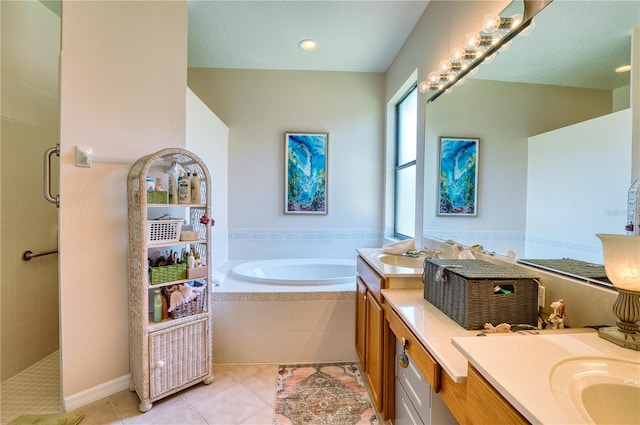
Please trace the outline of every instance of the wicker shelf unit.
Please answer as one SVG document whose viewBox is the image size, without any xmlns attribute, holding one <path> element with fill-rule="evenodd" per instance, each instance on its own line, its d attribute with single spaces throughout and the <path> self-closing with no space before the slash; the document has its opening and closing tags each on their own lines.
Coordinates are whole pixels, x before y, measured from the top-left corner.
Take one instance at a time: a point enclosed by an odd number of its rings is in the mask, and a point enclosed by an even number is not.
<svg viewBox="0 0 640 425">
<path fill-rule="evenodd" d="M 184 149 L 167 148 L 141 158 L 132 165 L 127 178 L 129 244 L 128 248 L 130 365 L 132 381 L 130 389 L 136 392 L 141 401 L 139 407 L 140 411 L 147 412 L 152 408 L 153 402 L 201 382 L 209 385 L 213 380 L 211 293 L 211 224 L 201 223 L 202 216 L 211 217 L 211 181 L 208 169 L 196 155 Z M 150 173 L 166 172 L 174 161 L 187 173 L 197 173 L 201 183 L 201 201 L 191 204 L 148 203 L 157 199 L 147 193 L 146 178 Z M 207 267 L 206 274 L 196 279 L 188 279 L 180 274 L 172 275 L 158 283 L 151 283 L 149 260 L 152 251 L 180 252 L 186 247 L 193 247 Z M 196 281 L 203 285 L 194 311 L 181 309 L 181 313 L 157 323 L 153 321 L 153 295 L 155 290 Z M 199 233 L 197 240 L 181 241 L 174 233 L 166 241 L 150 237 L 150 227 L 155 223 L 154 219 L 163 215 L 183 220 Z"/>
</svg>

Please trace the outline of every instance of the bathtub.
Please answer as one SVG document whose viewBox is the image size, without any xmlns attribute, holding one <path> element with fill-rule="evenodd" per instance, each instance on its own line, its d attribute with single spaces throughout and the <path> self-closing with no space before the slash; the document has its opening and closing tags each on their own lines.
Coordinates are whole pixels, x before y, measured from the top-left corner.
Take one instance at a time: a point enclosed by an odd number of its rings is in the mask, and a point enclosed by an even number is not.
<svg viewBox="0 0 640 425">
<path fill-rule="evenodd" d="M 323 259 L 312 258 L 247 261 L 231 261 L 216 270 L 225 276 L 212 290 L 212 306 L 214 333 L 213 354 L 215 363 L 276 363 L 283 364 L 352 361 L 357 359 L 355 348 L 355 303 L 356 275 L 355 260 Z"/>
<path fill-rule="evenodd" d="M 356 270 L 355 261 L 351 260 L 331 259 L 312 259 L 285 259 L 254 261 L 240 264 L 234 267 L 231 272 L 231 276 L 237 279 L 272 285 L 328 285 L 348 283 L 355 281 Z"/>
</svg>

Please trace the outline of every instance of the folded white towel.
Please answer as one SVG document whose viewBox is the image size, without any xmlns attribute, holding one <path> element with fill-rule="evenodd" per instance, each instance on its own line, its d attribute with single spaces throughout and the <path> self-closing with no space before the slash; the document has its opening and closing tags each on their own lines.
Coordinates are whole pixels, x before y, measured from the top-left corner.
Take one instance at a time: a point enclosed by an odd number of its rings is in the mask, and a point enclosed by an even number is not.
<svg viewBox="0 0 640 425">
<path fill-rule="evenodd" d="M 459 259 L 475 259 L 475 257 L 472 252 L 472 251 L 468 249 L 465 249 L 461 251 L 459 255 Z"/>
<path fill-rule="evenodd" d="M 383 246 L 383 252 L 390 254 L 402 254 L 415 249 L 415 239 L 409 239 L 387 244 Z"/>
</svg>

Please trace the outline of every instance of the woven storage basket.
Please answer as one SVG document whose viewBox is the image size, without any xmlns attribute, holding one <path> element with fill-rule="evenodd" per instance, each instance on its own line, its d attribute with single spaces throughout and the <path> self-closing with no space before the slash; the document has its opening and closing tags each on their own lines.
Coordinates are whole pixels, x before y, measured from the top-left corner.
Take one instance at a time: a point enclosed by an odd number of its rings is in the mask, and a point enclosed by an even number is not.
<svg viewBox="0 0 640 425">
<path fill-rule="evenodd" d="M 194 286 L 203 288 L 203 291 L 193 299 L 186 303 L 181 304 L 175 307 L 168 315 L 175 319 L 200 313 L 205 311 L 206 297 L 206 287 L 203 285 L 194 285 Z M 178 289 L 175 285 L 171 287 L 166 287 L 162 288 L 162 292 L 167 298 L 168 303 L 170 304 L 171 294 Z"/>
<path fill-rule="evenodd" d="M 147 222 L 148 226 L 148 234 L 149 242 L 155 243 L 174 242 L 178 242 L 180 237 L 180 233 L 183 220 L 151 220 Z"/>
<path fill-rule="evenodd" d="M 147 202 L 153 204 L 167 204 L 168 202 L 168 192 L 166 191 L 147 191 Z"/>
<path fill-rule="evenodd" d="M 186 263 L 167 266 L 157 267 L 150 267 L 149 273 L 150 279 L 150 284 L 159 284 L 174 281 L 186 279 Z"/>
<path fill-rule="evenodd" d="M 518 271 L 481 260 L 448 260 L 426 259 L 423 276 L 424 286 L 424 298 L 466 329 L 482 329 L 485 323 L 496 325 L 501 323 L 537 325 L 538 307 L 538 284 L 535 277 Z M 498 285 L 503 291 L 494 291 Z"/>
</svg>

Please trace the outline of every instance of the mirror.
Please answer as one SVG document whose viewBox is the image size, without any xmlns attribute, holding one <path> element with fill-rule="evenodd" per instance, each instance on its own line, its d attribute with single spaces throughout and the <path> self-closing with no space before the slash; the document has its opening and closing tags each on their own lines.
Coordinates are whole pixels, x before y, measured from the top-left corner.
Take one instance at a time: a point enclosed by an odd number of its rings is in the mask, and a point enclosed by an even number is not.
<svg viewBox="0 0 640 425">
<path fill-rule="evenodd" d="M 626 222 L 628 191 L 633 178 L 631 168 L 631 148 L 630 73 L 614 74 L 613 68 L 630 63 L 632 28 L 640 26 L 640 2 L 623 1 L 567 1 L 555 0 L 536 15 L 534 30 L 527 36 L 516 36 L 508 51 L 499 53 L 491 64 L 480 64 L 474 76 L 467 76 L 465 83 L 427 104 L 425 127 L 425 191 L 424 236 L 453 241 L 468 245 L 481 244 L 487 251 L 503 254 L 514 250 L 517 259 L 573 259 L 587 270 L 570 270 L 569 274 L 598 282 L 607 281 L 602 267 L 593 267 L 589 264 L 602 264 L 602 247 L 595 233 L 623 233 Z M 444 137 L 479 138 L 477 217 L 437 216 L 438 139 Z"/>
</svg>

